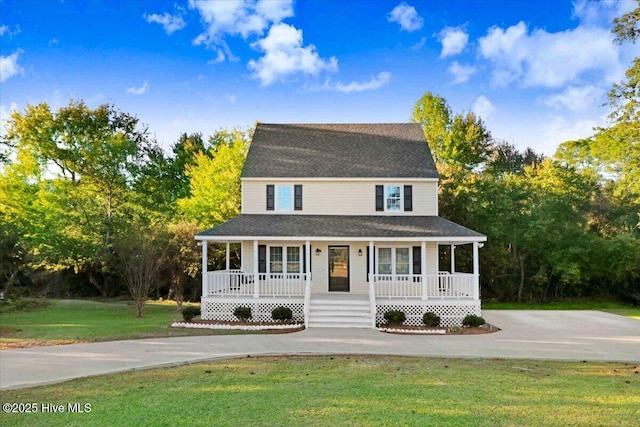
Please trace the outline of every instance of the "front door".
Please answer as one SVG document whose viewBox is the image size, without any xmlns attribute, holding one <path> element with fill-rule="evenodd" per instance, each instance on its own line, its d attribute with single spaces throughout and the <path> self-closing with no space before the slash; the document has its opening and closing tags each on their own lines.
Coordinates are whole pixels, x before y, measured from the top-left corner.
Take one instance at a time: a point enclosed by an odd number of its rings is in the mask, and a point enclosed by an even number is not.
<svg viewBox="0 0 640 427">
<path fill-rule="evenodd" d="M 349 292 L 349 246 L 329 246 L 329 253 L 328 260 L 329 264 L 328 268 L 329 274 L 329 292 Z"/>
</svg>

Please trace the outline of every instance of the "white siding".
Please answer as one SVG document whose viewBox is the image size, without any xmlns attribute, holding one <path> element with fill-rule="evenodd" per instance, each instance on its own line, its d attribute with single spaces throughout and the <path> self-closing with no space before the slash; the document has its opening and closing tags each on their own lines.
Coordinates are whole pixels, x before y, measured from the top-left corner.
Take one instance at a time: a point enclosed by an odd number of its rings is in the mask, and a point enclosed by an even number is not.
<svg viewBox="0 0 640 427">
<path fill-rule="evenodd" d="M 279 211 L 266 211 L 266 185 L 271 184 L 281 184 L 288 185 L 303 184 L 303 210 L 286 212 L 288 214 L 306 214 L 323 215 L 334 214 L 345 215 L 408 215 L 425 216 L 438 215 L 438 189 L 436 181 L 403 181 L 399 180 L 389 181 L 289 181 L 268 182 L 261 180 L 257 181 L 244 179 L 242 187 L 242 212 L 248 214 L 277 213 Z M 413 210 L 409 212 L 397 212 L 393 213 L 377 212 L 375 208 L 375 185 L 413 185 Z"/>
</svg>

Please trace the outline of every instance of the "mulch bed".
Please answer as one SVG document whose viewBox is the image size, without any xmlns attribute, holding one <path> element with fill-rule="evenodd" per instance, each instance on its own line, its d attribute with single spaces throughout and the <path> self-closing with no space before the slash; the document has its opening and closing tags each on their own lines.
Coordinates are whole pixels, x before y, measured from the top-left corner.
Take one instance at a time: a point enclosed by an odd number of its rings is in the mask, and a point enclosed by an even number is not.
<svg viewBox="0 0 640 427">
<path fill-rule="evenodd" d="M 378 327 L 382 327 L 388 329 L 385 333 L 406 334 L 410 334 L 402 330 L 417 331 L 430 331 L 437 330 L 444 331 L 444 335 L 473 335 L 495 333 L 501 329 L 492 325 L 486 324 L 479 327 L 446 328 L 421 326 L 399 325 L 378 325 Z M 432 334 L 436 336 L 441 334 Z M 393 331 L 394 328 L 398 331 Z"/>
</svg>

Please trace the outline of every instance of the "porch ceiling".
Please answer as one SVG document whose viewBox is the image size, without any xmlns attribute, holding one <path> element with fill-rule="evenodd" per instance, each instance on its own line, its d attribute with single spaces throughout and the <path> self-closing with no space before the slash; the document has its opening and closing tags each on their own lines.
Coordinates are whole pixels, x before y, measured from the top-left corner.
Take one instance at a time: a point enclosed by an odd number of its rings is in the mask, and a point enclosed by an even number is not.
<svg viewBox="0 0 640 427">
<path fill-rule="evenodd" d="M 224 241 L 233 240 L 290 240 L 294 237 L 304 240 L 349 240 L 353 241 L 386 240 L 432 241 L 457 243 L 486 241 L 486 236 L 448 220 L 437 216 L 355 216 L 333 215 L 285 215 L 241 214 L 222 224 L 197 234 L 195 239 L 202 240 Z"/>
</svg>

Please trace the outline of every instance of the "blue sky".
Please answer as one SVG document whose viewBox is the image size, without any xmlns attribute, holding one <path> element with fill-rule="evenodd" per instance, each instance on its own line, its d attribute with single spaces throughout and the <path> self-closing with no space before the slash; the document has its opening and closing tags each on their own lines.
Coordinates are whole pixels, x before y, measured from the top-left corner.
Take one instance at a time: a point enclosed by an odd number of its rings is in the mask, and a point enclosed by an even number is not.
<svg viewBox="0 0 640 427">
<path fill-rule="evenodd" d="M 591 135 L 593 126 L 604 125 L 609 109 L 603 106 L 611 84 L 621 80 L 633 57 L 640 55 L 639 46 L 612 44 L 611 19 L 637 7 L 636 0 L 586 1 L 541 0 L 533 1 L 482 0 L 334 1 L 330 0 L 266 1 L 214 1 L 0 0 L 0 112 L 4 121 L 11 109 L 23 110 L 26 105 L 46 102 L 55 109 L 67 104 L 69 99 L 84 100 L 91 108 L 106 102 L 137 116 L 165 148 L 171 146 L 182 132 L 201 132 L 206 136 L 221 128 L 248 127 L 257 121 L 277 123 L 316 122 L 408 122 L 414 104 L 426 90 L 445 97 L 454 112 L 474 111 L 482 116 L 495 138 L 552 155 L 559 142 Z"/>
</svg>

